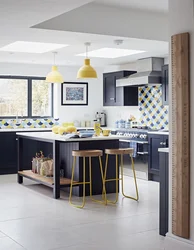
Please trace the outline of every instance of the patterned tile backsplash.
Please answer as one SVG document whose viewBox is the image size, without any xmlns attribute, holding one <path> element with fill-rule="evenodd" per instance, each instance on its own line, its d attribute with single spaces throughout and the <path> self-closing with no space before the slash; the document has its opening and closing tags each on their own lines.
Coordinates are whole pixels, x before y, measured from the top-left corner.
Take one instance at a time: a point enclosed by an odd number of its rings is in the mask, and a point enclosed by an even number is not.
<svg viewBox="0 0 194 250">
<path fill-rule="evenodd" d="M 168 106 L 163 106 L 162 103 L 162 90 L 161 86 L 156 86 L 152 87 L 139 87 L 139 110 L 141 114 L 140 117 L 140 121 L 141 123 L 150 127 L 159 129 L 163 128 L 168 129 Z"/>
<path fill-rule="evenodd" d="M 1 129 L 10 128 L 50 128 L 55 125 L 59 125 L 59 119 L 55 119 L 51 118 L 52 119 L 6 119 L 0 120 L 0 127 Z"/>
</svg>

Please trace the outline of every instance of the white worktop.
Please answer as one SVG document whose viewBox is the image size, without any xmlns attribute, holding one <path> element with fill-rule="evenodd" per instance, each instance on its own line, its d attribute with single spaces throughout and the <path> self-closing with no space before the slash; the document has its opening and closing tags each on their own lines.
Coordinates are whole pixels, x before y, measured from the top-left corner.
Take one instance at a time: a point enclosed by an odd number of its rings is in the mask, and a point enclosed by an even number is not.
<svg viewBox="0 0 194 250">
<path fill-rule="evenodd" d="M 0 132 L 20 132 L 18 131 L 22 132 L 20 131 L 24 132 L 27 131 L 25 132 L 34 131 L 41 131 L 42 130 L 46 131 L 50 131 L 53 129 L 51 128 L 7 128 L 5 129 L 0 129 Z"/>
<path fill-rule="evenodd" d="M 169 135 L 169 132 L 167 131 L 149 131 L 148 134 L 152 134 L 161 135 Z"/>
<path fill-rule="evenodd" d="M 158 152 L 169 153 L 169 148 L 160 148 L 159 147 Z"/>
<path fill-rule="evenodd" d="M 27 133 L 17 133 L 17 135 L 28 137 L 40 139 L 50 140 L 55 141 L 55 140 L 60 141 L 87 141 L 104 140 L 111 140 L 120 139 L 124 137 L 122 136 L 111 135 L 109 136 L 102 136 L 86 138 L 73 138 L 69 139 L 65 138 L 65 135 L 53 134 L 55 133 L 49 132 L 29 132 L 31 133 L 25 132 Z"/>
<path fill-rule="evenodd" d="M 53 129 L 51 128 L 6 128 L 4 129 L 0 129 L 0 132 L 28 132 L 33 131 L 31 132 L 42 131 L 40 130 L 45 131 L 50 131 Z M 94 127 L 77 127 L 78 130 L 89 130 L 94 129 Z M 114 128 L 106 127 L 102 127 L 102 129 L 115 130 Z"/>
</svg>

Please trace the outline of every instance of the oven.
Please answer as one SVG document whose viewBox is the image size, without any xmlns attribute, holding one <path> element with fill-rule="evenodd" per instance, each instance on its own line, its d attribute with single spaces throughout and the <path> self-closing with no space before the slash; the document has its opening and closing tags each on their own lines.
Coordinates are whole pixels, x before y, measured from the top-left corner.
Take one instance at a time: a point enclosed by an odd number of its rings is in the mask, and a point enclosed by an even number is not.
<svg viewBox="0 0 194 250">
<path fill-rule="evenodd" d="M 134 160 L 136 173 L 136 177 L 140 179 L 148 180 L 148 135 L 147 130 L 131 130 L 129 131 L 117 131 L 117 135 L 123 136 L 123 139 L 120 139 L 120 148 L 133 148 L 134 150 L 133 158 Z M 131 166 L 131 161 L 128 155 L 124 155 L 123 157 L 124 169 L 124 175 L 131 176 L 133 176 L 133 174 Z"/>
</svg>

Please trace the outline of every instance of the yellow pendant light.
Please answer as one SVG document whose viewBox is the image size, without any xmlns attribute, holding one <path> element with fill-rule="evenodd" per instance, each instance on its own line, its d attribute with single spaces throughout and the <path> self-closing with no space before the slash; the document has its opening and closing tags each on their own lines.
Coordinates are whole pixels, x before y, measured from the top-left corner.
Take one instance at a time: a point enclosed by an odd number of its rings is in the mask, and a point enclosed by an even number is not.
<svg viewBox="0 0 194 250">
<path fill-rule="evenodd" d="M 46 82 L 49 83 L 63 83 L 64 81 L 63 77 L 58 70 L 57 66 L 55 64 L 55 56 L 57 53 L 58 52 L 53 52 L 54 58 L 54 65 L 52 67 L 52 71 L 49 73 L 48 74 L 46 77 Z"/>
<path fill-rule="evenodd" d="M 86 59 L 84 60 L 84 64 L 79 70 L 77 74 L 77 78 L 79 79 L 88 78 L 97 78 L 97 74 L 95 69 L 90 65 L 90 59 L 88 57 L 88 48 L 91 44 L 89 43 L 85 43 L 86 49 Z"/>
</svg>

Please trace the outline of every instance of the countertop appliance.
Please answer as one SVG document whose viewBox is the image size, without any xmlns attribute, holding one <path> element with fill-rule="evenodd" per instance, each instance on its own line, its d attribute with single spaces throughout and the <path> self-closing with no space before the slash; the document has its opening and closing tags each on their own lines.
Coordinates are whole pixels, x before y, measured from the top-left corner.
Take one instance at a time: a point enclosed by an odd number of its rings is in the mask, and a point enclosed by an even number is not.
<svg viewBox="0 0 194 250">
<path fill-rule="evenodd" d="M 139 59 L 136 64 L 137 66 L 137 73 L 135 73 L 127 77 L 126 77 L 116 80 L 116 87 L 136 86 L 140 86 L 153 85 L 151 86 L 157 85 L 162 83 L 162 67 L 164 64 L 164 58 L 161 58 L 151 57 L 149 58 Z"/>
<path fill-rule="evenodd" d="M 95 121 L 96 119 L 98 123 L 99 122 L 101 127 L 106 127 L 106 113 L 104 112 L 96 112 L 95 119 Z"/>
</svg>

